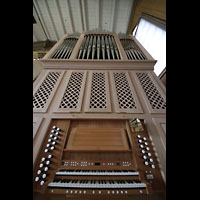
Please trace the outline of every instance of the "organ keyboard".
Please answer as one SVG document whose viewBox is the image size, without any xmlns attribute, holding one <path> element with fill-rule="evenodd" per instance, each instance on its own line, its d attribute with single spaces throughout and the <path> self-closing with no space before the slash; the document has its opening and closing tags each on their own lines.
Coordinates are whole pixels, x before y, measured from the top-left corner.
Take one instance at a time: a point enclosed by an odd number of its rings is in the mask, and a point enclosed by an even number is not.
<svg viewBox="0 0 200 200">
<path fill-rule="evenodd" d="M 86 175 L 93 176 L 122 176 L 135 175 L 139 175 L 139 173 L 133 170 L 58 170 L 60 171 L 56 172 L 56 175 L 73 175 L 88 176 Z"/>
<path fill-rule="evenodd" d="M 52 187 L 71 188 L 99 188 L 103 189 L 112 188 L 146 188 L 146 184 L 144 183 L 142 183 L 138 180 L 87 180 L 65 179 L 55 179 L 54 181 L 48 184 L 48 187 Z"/>
<path fill-rule="evenodd" d="M 40 150 L 34 170 L 33 178 L 34 186 L 34 199 L 55 199 L 59 196 L 59 199 L 88 199 L 92 198 L 99 199 L 103 197 L 105 199 L 111 199 L 117 196 L 121 198 L 131 199 L 140 195 L 140 199 L 165 200 L 165 185 L 162 177 L 157 159 L 143 120 L 142 123 L 144 130 L 136 133 L 132 131 L 128 120 L 111 120 L 109 127 L 101 128 L 105 122 L 104 120 L 99 121 L 95 120 L 76 120 L 52 119 L 44 139 L 43 144 Z M 93 123 L 92 128 L 88 125 Z"/>
</svg>

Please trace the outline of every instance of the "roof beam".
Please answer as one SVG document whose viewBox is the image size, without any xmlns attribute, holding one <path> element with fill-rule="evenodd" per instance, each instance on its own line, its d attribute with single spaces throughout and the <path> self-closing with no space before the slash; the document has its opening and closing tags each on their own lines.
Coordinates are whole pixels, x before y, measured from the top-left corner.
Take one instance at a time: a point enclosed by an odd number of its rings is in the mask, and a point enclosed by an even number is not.
<svg viewBox="0 0 200 200">
<path fill-rule="evenodd" d="M 66 0 L 66 6 L 68 10 L 69 15 L 69 19 L 72 29 L 73 34 L 75 31 L 75 29 L 73 19 L 71 8 L 71 5 L 69 0 Z"/>
<path fill-rule="evenodd" d="M 40 23 L 44 33 L 47 39 L 50 39 L 51 38 L 47 28 L 46 24 L 42 15 L 42 13 L 39 6 L 37 1 L 35 0 L 33 2 L 33 7 Z"/>
<path fill-rule="evenodd" d="M 127 24 L 126 30 L 126 34 L 132 34 L 130 32 L 131 30 L 130 29 L 133 19 L 135 12 L 136 5 L 138 1 L 139 0 L 133 0 L 131 7 L 130 5 L 131 11 L 128 13 L 130 13 L 129 16 L 128 20 L 129 18 L 129 22 Z"/>
<path fill-rule="evenodd" d="M 84 27 L 84 31 L 88 31 L 88 25 L 86 15 L 85 1 L 86 0 L 81 0 L 82 9 L 83 17 Z"/>
<path fill-rule="evenodd" d="M 59 38 L 56 27 L 55 26 L 55 22 L 54 24 L 53 18 L 50 11 L 49 6 L 47 2 L 47 0 L 44 0 L 44 5 L 46 6 L 47 10 L 47 14 L 49 15 L 50 21 L 51 23 L 56 36 L 57 42 L 59 39 Z"/>
<path fill-rule="evenodd" d="M 82 28 L 82 32 L 83 32 L 85 28 L 84 27 L 83 15 L 82 6 L 81 0 L 79 0 L 79 11 L 81 15 L 81 20 Z"/>
<path fill-rule="evenodd" d="M 111 30 L 109 31 L 114 32 L 114 26 L 115 28 L 114 22 L 115 24 L 116 9 L 116 0 L 113 0 L 112 8 L 111 17 L 110 24 L 110 28 Z"/>
<path fill-rule="evenodd" d="M 96 24 L 98 31 L 100 28 L 100 1 L 102 0 L 97 0 L 96 7 Z"/>
<path fill-rule="evenodd" d="M 58 13 L 61 23 L 64 34 L 66 34 L 66 31 L 63 19 L 61 12 L 60 5 L 59 1 L 55 0 L 54 0 L 55 2 L 56 7 L 58 11 Z"/>
</svg>

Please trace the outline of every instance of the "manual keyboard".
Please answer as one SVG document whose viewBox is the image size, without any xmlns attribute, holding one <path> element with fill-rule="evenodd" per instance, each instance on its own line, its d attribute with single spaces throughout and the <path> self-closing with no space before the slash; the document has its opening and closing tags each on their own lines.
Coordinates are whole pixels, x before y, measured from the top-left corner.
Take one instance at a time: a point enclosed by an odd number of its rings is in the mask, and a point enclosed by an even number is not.
<svg viewBox="0 0 200 200">
<path fill-rule="evenodd" d="M 78 175 L 85 176 L 126 176 L 135 175 L 139 175 L 139 173 L 133 170 L 68 170 L 62 169 L 64 170 L 58 170 L 60 171 L 56 172 L 56 175 L 73 175 L 80 176 Z"/>
<path fill-rule="evenodd" d="M 68 188 L 107 188 L 146 188 L 146 184 L 141 182 L 140 180 L 82 180 L 72 179 L 55 179 L 54 181 L 48 184 L 48 187 Z"/>
</svg>

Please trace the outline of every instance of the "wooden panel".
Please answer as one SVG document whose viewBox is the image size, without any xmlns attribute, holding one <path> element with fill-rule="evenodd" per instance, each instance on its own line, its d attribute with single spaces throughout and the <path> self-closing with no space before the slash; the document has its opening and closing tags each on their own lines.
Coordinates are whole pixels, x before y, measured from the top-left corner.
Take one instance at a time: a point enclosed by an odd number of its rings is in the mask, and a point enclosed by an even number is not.
<svg viewBox="0 0 200 200">
<path fill-rule="evenodd" d="M 64 73 L 64 71 L 62 70 L 47 70 L 46 75 L 41 84 L 37 86 L 37 90 L 36 91 L 36 87 L 33 92 L 33 112 L 46 112 L 51 101 L 61 80 Z"/>
<path fill-rule="evenodd" d="M 64 78 L 62 86 L 62 90 L 59 95 L 57 102 L 57 106 L 55 112 L 80 112 L 82 103 L 85 86 L 87 72 L 78 70 L 76 71 L 72 70 L 74 71 L 68 71 L 65 77 Z"/>
<path fill-rule="evenodd" d="M 55 68 L 73 70 L 77 69 L 80 70 L 80 69 L 85 70 L 133 70 L 153 70 L 156 62 L 156 60 L 134 60 L 134 61 L 126 59 L 118 60 L 82 60 L 76 59 L 78 60 L 72 60 L 46 59 L 42 59 L 41 62 L 42 64 L 44 69 L 48 68 L 49 70 L 50 68 L 57 69 Z"/>
<path fill-rule="evenodd" d="M 131 82 L 129 75 L 127 71 L 111 71 L 110 74 L 112 90 L 114 98 L 114 102 L 115 110 L 118 114 L 120 112 L 131 113 L 142 113 L 142 110 L 134 88 Z"/>
<path fill-rule="evenodd" d="M 108 77 L 108 72 L 104 71 L 89 71 L 88 84 L 88 93 L 84 95 L 86 95 L 86 106 L 85 111 L 88 112 L 111 112 L 110 95 Z"/>
<path fill-rule="evenodd" d="M 161 123 L 161 126 L 166 136 L 166 123 Z"/>
<path fill-rule="evenodd" d="M 127 139 L 125 129 L 115 128 L 74 128 L 71 133 L 70 138 L 67 145 L 67 149 L 72 150 L 91 150 L 95 151 L 108 150 L 129 150 L 128 142 Z"/>
<path fill-rule="evenodd" d="M 165 150 L 166 150 L 166 119 L 164 118 L 152 118 L 152 119 L 154 123 L 154 125 L 155 125 L 160 137 L 160 139 L 163 145 Z"/>
<path fill-rule="evenodd" d="M 42 122 L 43 118 L 41 117 L 34 117 L 33 115 L 33 138 L 34 138 Z"/>
</svg>

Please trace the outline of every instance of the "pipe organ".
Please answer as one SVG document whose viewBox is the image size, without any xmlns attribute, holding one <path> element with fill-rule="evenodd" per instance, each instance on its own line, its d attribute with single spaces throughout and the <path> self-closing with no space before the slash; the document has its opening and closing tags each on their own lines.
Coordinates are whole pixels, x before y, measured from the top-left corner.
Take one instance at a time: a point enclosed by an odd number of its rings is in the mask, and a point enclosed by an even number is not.
<svg viewBox="0 0 200 200">
<path fill-rule="evenodd" d="M 151 56 L 133 36 L 119 36 L 114 33 L 102 32 L 94 33 L 87 32 L 78 36 L 64 35 L 44 57 L 41 61 L 44 68 L 33 86 L 33 195 L 35 200 L 44 199 L 70 199 L 74 200 L 83 199 L 128 199 L 165 200 L 165 160 L 166 140 L 165 121 L 166 104 L 165 88 L 152 70 L 156 62 Z"/>
</svg>

